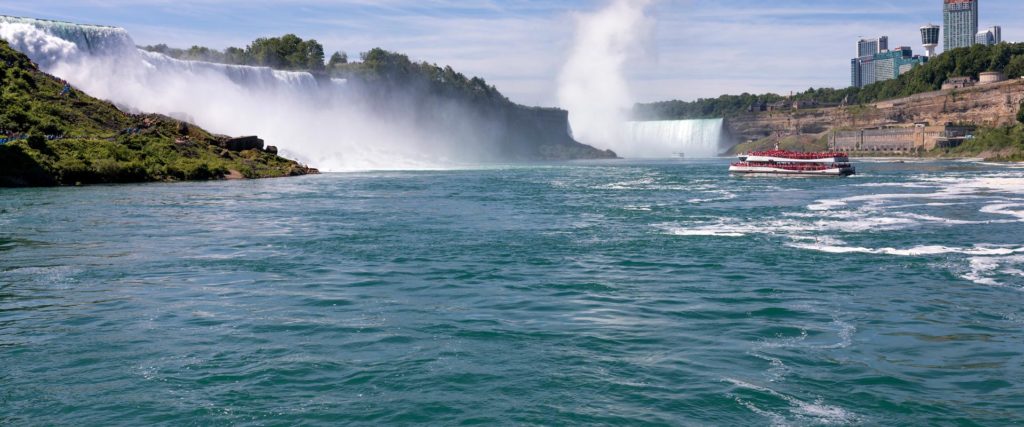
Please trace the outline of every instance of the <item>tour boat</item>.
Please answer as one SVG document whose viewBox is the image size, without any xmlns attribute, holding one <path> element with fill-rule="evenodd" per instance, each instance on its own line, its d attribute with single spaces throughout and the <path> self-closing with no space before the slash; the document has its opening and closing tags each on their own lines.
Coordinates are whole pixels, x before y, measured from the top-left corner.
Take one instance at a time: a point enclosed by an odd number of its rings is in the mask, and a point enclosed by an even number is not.
<svg viewBox="0 0 1024 427">
<path fill-rule="evenodd" d="M 730 173 L 763 174 L 808 175 L 815 176 L 848 176 L 856 173 L 855 167 L 849 162 L 849 156 L 845 153 L 832 152 L 812 153 L 785 151 L 777 148 L 773 150 L 739 155 L 739 162 L 730 165 Z"/>
</svg>

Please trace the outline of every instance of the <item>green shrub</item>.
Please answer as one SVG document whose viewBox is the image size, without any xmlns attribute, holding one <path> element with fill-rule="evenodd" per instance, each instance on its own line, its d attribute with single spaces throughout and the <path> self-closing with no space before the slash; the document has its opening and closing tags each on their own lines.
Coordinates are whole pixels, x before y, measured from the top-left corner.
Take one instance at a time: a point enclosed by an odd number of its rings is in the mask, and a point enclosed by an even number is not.
<svg viewBox="0 0 1024 427">
<path fill-rule="evenodd" d="M 66 157 L 58 160 L 53 166 L 54 172 L 59 178 L 60 183 L 67 185 L 72 185 L 89 182 L 91 177 L 93 176 L 91 167 L 83 161 L 77 158 L 71 157 Z"/>
<path fill-rule="evenodd" d="M 1019 107 L 1017 118 L 1018 122 L 1024 124 L 1024 102 L 1023 100 L 1021 104 Z"/>
<path fill-rule="evenodd" d="M 39 131 L 34 129 L 30 134 L 27 140 L 27 144 L 32 148 L 39 151 L 47 151 L 47 141 L 44 135 Z"/>
</svg>

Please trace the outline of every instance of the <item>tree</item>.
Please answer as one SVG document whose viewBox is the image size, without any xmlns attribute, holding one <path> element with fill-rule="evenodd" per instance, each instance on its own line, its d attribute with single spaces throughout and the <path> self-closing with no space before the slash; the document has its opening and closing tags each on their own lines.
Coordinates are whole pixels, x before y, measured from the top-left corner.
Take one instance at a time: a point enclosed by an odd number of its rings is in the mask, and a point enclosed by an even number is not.
<svg viewBox="0 0 1024 427">
<path fill-rule="evenodd" d="M 340 66 L 348 63 L 348 55 L 344 52 L 338 51 L 331 55 L 328 65 L 328 69 L 334 69 Z"/>
<path fill-rule="evenodd" d="M 258 38 L 249 45 L 246 49 L 246 56 L 252 61 L 252 65 L 262 66 L 266 66 L 274 68 L 279 68 L 284 65 L 284 59 L 279 53 L 280 39 L 272 38 Z"/>
<path fill-rule="evenodd" d="M 1021 123 L 1024 124 L 1024 102 L 1023 100 L 1019 108 L 1017 116 L 1017 120 Z"/>
<path fill-rule="evenodd" d="M 240 48 L 234 47 L 228 47 L 224 52 L 223 56 L 224 62 L 228 64 L 239 65 L 245 65 L 251 63 L 250 59 L 245 50 Z"/>
<path fill-rule="evenodd" d="M 1024 54 L 1020 55 L 1017 55 L 1012 58 L 1004 71 L 1008 78 L 1013 79 L 1017 78 L 1024 77 Z"/>
<path fill-rule="evenodd" d="M 252 65 L 265 66 L 277 69 L 319 72 L 324 70 L 324 53 L 322 45 L 313 39 L 306 41 L 293 34 L 287 34 L 279 38 L 261 38 L 256 40 L 245 49 L 246 56 Z"/>
<path fill-rule="evenodd" d="M 305 58 L 304 69 L 313 72 L 323 72 L 325 69 L 325 54 L 322 45 L 314 39 L 310 39 L 302 44 L 303 51 Z"/>
<path fill-rule="evenodd" d="M 224 61 L 224 54 L 217 50 L 199 46 L 192 46 L 189 50 L 185 51 L 182 59 L 195 60 L 193 61 L 215 62 L 219 63 Z"/>
</svg>

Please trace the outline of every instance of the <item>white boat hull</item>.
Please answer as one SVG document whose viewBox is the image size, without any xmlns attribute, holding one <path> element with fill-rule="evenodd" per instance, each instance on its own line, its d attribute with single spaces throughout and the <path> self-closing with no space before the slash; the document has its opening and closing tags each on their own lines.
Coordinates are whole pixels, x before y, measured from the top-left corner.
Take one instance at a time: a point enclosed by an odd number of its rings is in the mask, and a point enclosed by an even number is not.
<svg viewBox="0 0 1024 427">
<path fill-rule="evenodd" d="M 793 170 L 764 166 L 736 166 L 734 165 L 730 167 L 730 173 L 757 174 L 771 174 L 794 175 L 825 176 L 847 176 L 852 175 L 856 172 L 854 167 L 832 168 L 817 170 Z"/>
<path fill-rule="evenodd" d="M 779 163 L 805 163 L 809 164 L 822 163 L 849 163 L 849 157 L 830 157 L 810 159 L 800 159 L 781 157 L 774 157 L 750 155 L 742 155 L 744 156 L 739 156 L 741 161 L 749 162 L 764 163 L 774 162 Z"/>
</svg>

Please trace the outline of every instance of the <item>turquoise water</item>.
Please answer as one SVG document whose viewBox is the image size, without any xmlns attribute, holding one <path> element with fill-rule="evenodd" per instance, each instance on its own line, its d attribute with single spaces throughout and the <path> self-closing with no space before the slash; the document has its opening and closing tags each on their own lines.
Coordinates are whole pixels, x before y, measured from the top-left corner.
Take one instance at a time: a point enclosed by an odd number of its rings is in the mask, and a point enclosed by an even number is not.
<svg viewBox="0 0 1024 427">
<path fill-rule="evenodd" d="M 0 425 L 430 424 L 828 425 L 1013 424 L 1024 417 L 1024 169 L 965 162 L 859 163 L 861 175 L 847 179 L 730 178 L 724 161 L 586 163 L 453 171 L 340 174 L 277 180 L 0 190 Z"/>
</svg>

